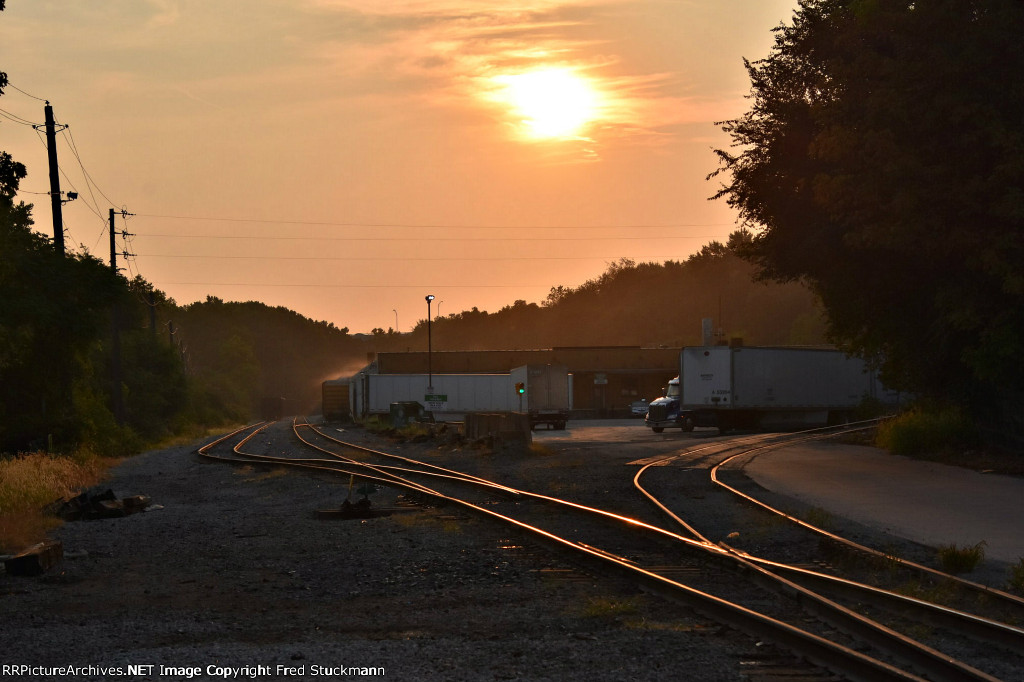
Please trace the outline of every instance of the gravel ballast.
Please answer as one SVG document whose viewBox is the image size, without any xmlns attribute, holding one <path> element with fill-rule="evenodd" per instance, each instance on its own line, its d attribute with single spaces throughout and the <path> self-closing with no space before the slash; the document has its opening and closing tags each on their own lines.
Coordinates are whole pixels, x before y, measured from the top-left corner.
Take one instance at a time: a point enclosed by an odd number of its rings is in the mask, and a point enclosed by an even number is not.
<svg viewBox="0 0 1024 682">
<path fill-rule="evenodd" d="M 4 621 L 0 636 L 0 664 L 6 679 L 226 679 L 629 680 L 742 680 L 745 662 L 761 650 L 756 642 L 680 608 L 617 584 L 576 573 L 483 520 L 432 508 L 363 520 L 316 519 L 317 509 L 337 508 L 349 492 L 348 480 L 301 472 L 236 466 L 199 459 L 193 448 L 171 448 L 134 457 L 116 468 L 105 485 L 122 497 L 140 493 L 153 499 L 152 510 L 123 518 L 66 523 L 54 533 L 68 556 L 61 566 L 36 579 L 0 575 Z M 398 490 L 375 493 L 374 505 L 391 506 Z"/>
</svg>

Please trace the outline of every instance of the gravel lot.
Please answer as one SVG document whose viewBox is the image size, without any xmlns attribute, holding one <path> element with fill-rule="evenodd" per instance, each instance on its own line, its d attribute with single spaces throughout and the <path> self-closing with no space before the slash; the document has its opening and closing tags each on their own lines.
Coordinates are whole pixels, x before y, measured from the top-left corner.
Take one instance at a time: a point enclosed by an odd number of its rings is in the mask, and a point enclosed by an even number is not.
<svg viewBox="0 0 1024 682">
<path fill-rule="evenodd" d="M 319 520 L 314 511 L 338 506 L 347 494 L 348 482 L 311 474 L 239 467 L 201 460 L 191 448 L 172 448 L 136 456 L 116 469 L 107 484 L 119 497 L 144 493 L 160 508 L 120 519 L 67 523 L 55 533 L 68 555 L 62 567 L 36 579 L 0 575 L 4 623 L 0 635 L 0 665 L 87 668 L 71 675 L 53 675 L 54 670 L 5 669 L 2 679 L 229 679 L 233 679 L 552 680 L 742 680 L 744 663 L 765 647 L 674 606 L 614 584 L 567 571 L 540 550 L 523 547 L 486 522 L 436 508 L 366 520 Z M 573 480 L 583 484 L 591 457 L 611 466 L 677 446 L 640 428 L 636 444 L 601 450 L 599 443 L 550 439 L 541 467 L 550 476 L 566 464 Z M 496 475 L 505 465 L 521 468 L 524 463 L 466 451 L 455 459 L 485 458 Z M 280 449 L 288 440 L 286 426 L 278 425 L 263 447 Z M 384 490 L 373 496 L 375 506 L 391 506 L 397 492 Z"/>
</svg>

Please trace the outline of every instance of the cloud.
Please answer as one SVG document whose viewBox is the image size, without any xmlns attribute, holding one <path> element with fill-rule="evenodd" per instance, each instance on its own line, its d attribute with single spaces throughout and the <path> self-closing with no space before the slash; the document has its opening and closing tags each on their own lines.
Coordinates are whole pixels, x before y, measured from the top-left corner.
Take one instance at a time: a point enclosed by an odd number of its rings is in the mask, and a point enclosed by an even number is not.
<svg viewBox="0 0 1024 682">
<path fill-rule="evenodd" d="M 306 6 L 323 21 L 318 41 L 310 47 L 311 54 L 332 66 L 352 95 L 372 93 L 388 95 L 425 106 L 475 110 L 494 119 L 505 130 L 513 129 L 510 110 L 495 103 L 496 78 L 545 67 L 567 67 L 585 76 L 602 97 L 601 119 L 595 129 L 606 138 L 644 137 L 661 142 L 667 138 L 665 128 L 693 114 L 671 112 L 679 103 L 679 73 L 630 73 L 630 64 L 616 50 L 627 45 L 617 30 L 616 14 L 636 11 L 634 3 L 569 4 L 556 2 L 535 2 L 510 6 L 480 2 L 418 2 L 310 0 Z M 588 159 L 593 156 L 592 140 L 586 139 Z"/>
<path fill-rule="evenodd" d="M 157 12 L 146 22 L 147 26 L 152 28 L 166 26 L 177 23 L 181 14 L 181 9 L 179 0 L 146 0 L 148 4 L 154 7 Z"/>
</svg>

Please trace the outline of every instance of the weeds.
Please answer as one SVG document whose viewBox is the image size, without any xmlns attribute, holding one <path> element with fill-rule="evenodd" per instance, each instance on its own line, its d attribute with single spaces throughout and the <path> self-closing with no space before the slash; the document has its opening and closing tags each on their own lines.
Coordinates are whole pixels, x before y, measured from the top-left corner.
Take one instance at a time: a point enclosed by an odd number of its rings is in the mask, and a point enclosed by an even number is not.
<svg viewBox="0 0 1024 682">
<path fill-rule="evenodd" d="M 832 514 L 826 510 L 818 507 L 814 507 L 806 511 L 806 522 L 813 526 L 820 529 L 830 531 L 834 526 Z"/>
<path fill-rule="evenodd" d="M 12 552 L 44 539 L 47 531 L 59 524 L 58 520 L 45 514 L 43 507 L 59 499 L 70 497 L 99 482 L 103 473 L 114 461 L 86 455 L 72 456 L 53 456 L 43 453 L 31 453 L 0 459 L 0 550 Z"/>
<path fill-rule="evenodd" d="M 612 618 L 635 615 L 640 611 L 638 600 L 634 598 L 622 599 L 617 599 L 606 597 L 594 597 L 587 600 L 586 604 L 582 608 L 581 615 L 588 618 Z"/>
<path fill-rule="evenodd" d="M 401 428 L 396 430 L 396 435 L 402 440 L 414 442 L 421 442 L 429 439 L 433 433 L 429 424 L 416 422 L 412 422 Z"/>
<path fill-rule="evenodd" d="M 985 542 L 982 541 L 972 546 L 960 547 L 954 544 L 938 546 L 938 557 L 939 563 L 943 570 L 952 574 L 967 573 L 973 571 L 985 556 Z"/>
<path fill-rule="evenodd" d="M 1016 564 L 1010 567 L 1010 577 L 1008 583 L 1008 589 L 1024 596 L 1024 558 L 1020 558 Z"/>
<path fill-rule="evenodd" d="M 542 443 L 531 442 L 528 446 L 528 451 L 532 454 L 540 456 L 549 456 L 554 454 L 554 451 L 548 446 Z"/>
<path fill-rule="evenodd" d="M 382 418 L 380 416 L 374 415 L 365 419 L 362 424 L 365 429 L 369 432 L 378 435 L 388 434 L 393 431 L 390 421 Z"/>
<path fill-rule="evenodd" d="M 936 583 L 917 581 L 907 582 L 893 588 L 894 592 L 916 599 L 936 604 L 945 605 L 953 604 L 956 600 L 959 592 L 955 584 L 951 581 L 943 580 Z"/>
<path fill-rule="evenodd" d="M 462 527 L 456 519 L 442 519 L 442 531 L 446 533 L 451 533 L 458 534 L 462 532 Z"/>
</svg>

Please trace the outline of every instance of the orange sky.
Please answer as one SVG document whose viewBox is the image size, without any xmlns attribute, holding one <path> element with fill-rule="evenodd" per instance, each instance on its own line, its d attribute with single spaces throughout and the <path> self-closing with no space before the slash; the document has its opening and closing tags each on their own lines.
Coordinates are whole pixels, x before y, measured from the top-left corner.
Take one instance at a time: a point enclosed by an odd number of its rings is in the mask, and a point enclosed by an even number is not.
<svg viewBox="0 0 1024 682">
<path fill-rule="evenodd" d="M 711 149 L 729 144 L 714 122 L 742 114 L 749 85 L 741 59 L 767 56 L 774 26 L 790 20 L 797 0 L 527 1 L 512 9 L 500 2 L 368 0 L 248 0 L 242 3 L 189 0 L 109 0 L 87 3 L 10 0 L 0 18 L 0 66 L 12 83 L 0 101 L 0 147 L 29 168 L 20 199 L 34 204 L 37 229 L 51 235 L 45 144 L 28 122 L 43 123 L 43 98 L 51 101 L 58 122 L 71 127 L 57 136 L 63 187 L 81 196 L 64 207 L 67 246 L 108 258 L 107 213 L 110 206 L 132 212 L 129 275 L 140 274 L 183 305 L 212 294 L 227 300 L 258 300 L 360 332 L 393 326 L 404 332 L 426 317 L 425 295 L 434 294 L 442 316 L 475 307 L 492 312 L 518 299 L 541 303 L 552 286 L 577 286 L 622 257 L 643 261 L 678 260 L 735 229 L 735 214 L 722 202 L 706 201 L 718 185 L 704 178 L 717 167 Z"/>
</svg>

